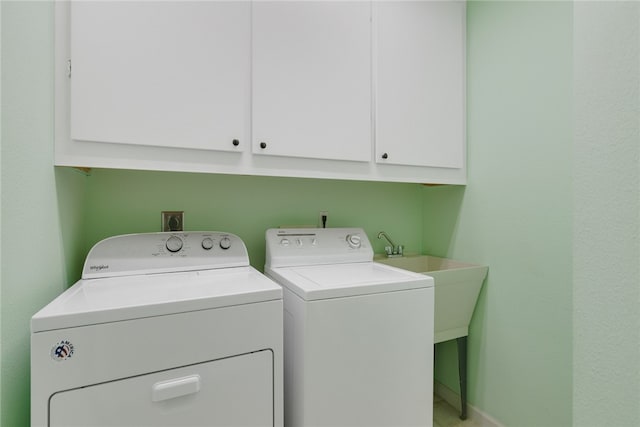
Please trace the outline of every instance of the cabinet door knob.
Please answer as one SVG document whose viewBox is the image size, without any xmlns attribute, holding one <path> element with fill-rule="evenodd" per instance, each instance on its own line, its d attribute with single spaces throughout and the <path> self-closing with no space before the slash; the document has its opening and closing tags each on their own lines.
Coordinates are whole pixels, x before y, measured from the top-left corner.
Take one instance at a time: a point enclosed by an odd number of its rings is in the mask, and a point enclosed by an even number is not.
<svg viewBox="0 0 640 427">
<path fill-rule="evenodd" d="M 239 141 L 238 139 L 234 139 L 232 142 L 232 143 L 234 146 L 238 146 L 240 142 Z"/>
<path fill-rule="evenodd" d="M 388 157 L 388 153 L 384 152 L 386 153 L 383 153 L 381 157 L 383 158 L 381 159 L 387 159 Z"/>
<path fill-rule="evenodd" d="M 261 142 L 260 144 L 260 148 L 263 149 L 265 149 L 267 146 L 266 142 Z"/>
</svg>

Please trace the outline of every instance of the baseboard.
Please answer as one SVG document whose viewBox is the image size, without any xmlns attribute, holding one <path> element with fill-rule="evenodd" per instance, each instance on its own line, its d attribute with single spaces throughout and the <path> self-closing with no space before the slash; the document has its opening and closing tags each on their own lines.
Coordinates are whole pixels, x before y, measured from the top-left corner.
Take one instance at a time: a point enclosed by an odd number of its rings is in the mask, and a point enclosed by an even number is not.
<svg viewBox="0 0 640 427">
<path fill-rule="evenodd" d="M 467 418 L 473 421 L 481 427 L 505 427 L 493 418 L 467 402 Z M 442 383 L 435 381 L 434 384 L 434 393 L 440 397 L 450 405 L 460 411 L 461 407 L 460 398 L 459 394 L 452 390 Z"/>
</svg>

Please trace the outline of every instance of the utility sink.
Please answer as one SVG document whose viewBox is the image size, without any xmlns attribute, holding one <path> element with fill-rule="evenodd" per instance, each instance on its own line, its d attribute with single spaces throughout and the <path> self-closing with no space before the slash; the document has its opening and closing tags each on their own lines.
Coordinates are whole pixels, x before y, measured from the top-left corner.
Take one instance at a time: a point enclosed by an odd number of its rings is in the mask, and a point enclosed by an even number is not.
<svg viewBox="0 0 640 427">
<path fill-rule="evenodd" d="M 373 261 L 433 277 L 435 284 L 435 324 L 434 339 L 435 343 L 446 341 L 468 335 L 468 327 L 484 280 L 487 274 L 488 267 L 458 261 L 450 259 L 424 255 L 408 256 L 389 258 L 384 255 L 376 255 Z"/>
</svg>

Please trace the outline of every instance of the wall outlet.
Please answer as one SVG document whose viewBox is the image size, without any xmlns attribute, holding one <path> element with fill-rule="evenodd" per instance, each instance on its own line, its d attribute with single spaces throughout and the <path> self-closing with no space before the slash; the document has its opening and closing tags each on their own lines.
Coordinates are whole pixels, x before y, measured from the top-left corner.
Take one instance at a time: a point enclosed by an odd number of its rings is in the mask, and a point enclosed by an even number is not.
<svg viewBox="0 0 640 427">
<path fill-rule="evenodd" d="M 319 212 L 318 221 L 318 228 L 326 228 L 328 225 L 328 218 L 329 212 L 327 211 L 321 211 Z"/>
<path fill-rule="evenodd" d="M 183 231 L 184 217 L 184 211 L 161 211 L 161 226 L 163 232 L 172 231 Z"/>
</svg>

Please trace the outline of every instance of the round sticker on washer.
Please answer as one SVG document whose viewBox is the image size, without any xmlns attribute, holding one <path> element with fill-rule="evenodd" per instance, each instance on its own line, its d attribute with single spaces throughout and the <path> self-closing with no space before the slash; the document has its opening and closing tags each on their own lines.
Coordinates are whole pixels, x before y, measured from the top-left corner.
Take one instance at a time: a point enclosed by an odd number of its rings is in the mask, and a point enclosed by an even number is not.
<svg viewBox="0 0 640 427">
<path fill-rule="evenodd" d="M 63 340 L 53 346 L 51 350 L 51 358 L 57 361 L 62 361 L 71 358 L 74 353 L 74 346 L 69 340 Z"/>
</svg>

